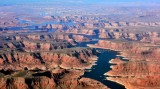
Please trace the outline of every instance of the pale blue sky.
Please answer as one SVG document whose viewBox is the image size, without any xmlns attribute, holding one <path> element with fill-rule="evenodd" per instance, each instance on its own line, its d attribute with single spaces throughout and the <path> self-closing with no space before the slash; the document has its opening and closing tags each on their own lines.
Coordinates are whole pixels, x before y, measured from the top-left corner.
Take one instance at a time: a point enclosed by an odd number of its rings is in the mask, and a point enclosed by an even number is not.
<svg viewBox="0 0 160 89">
<path fill-rule="evenodd" d="M 62 4 L 64 3 L 67 4 L 65 3 L 70 4 L 74 4 L 72 3 L 77 4 L 95 4 L 100 3 L 104 4 L 117 3 L 155 3 L 160 2 L 160 0 L 0 0 L 0 4 L 19 4 L 28 3 L 39 2 L 43 2 L 43 3 L 47 2 L 58 3 L 62 3 Z"/>
</svg>

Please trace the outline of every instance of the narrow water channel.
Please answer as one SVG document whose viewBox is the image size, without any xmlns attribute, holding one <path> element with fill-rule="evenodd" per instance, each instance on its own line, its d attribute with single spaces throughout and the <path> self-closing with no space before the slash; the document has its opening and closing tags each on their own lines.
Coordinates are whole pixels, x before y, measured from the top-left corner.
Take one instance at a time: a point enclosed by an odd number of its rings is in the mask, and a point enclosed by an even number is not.
<svg viewBox="0 0 160 89">
<path fill-rule="evenodd" d="M 125 87 L 115 82 L 114 82 L 107 80 L 106 81 L 106 76 L 104 75 L 107 71 L 111 70 L 110 65 L 108 62 L 113 58 L 116 58 L 116 55 L 119 54 L 115 51 L 107 50 L 102 50 L 104 51 L 100 54 L 98 59 L 96 63 L 98 65 L 95 65 L 92 67 L 90 72 L 86 71 L 83 76 L 84 77 L 85 77 L 89 78 L 94 79 L 102 83 L 112 89 L 125 89 Z M 97 50 L 101 50 L 103 49 L 99 49 Z"/>
<path fill-rule="evenodd" d="M 112 89 L 124 89 L 126 88 L 122 85 L 118 84 L 118 83 L 107 80 L 106 81 L 106 76 L 104 74 L 110 70 L 111 70 L 110 66 L 112 65 L 108 63 L 110 62 L 109 61 L 114 58 L 116 58 L 116 56 L 118 53 L 118 52 L 110 50 L 98 49 L 96 50 L 98 50 L 102 53 L 98 55 L 98 59 L 96 63 L 98 65 L 94 65 L 90 70 L 91 71 L 87 71 L 86 69 L 86 71 L 82 77 L 85 77 L 93 79 L 98 81 L 102 83 Z M 90 42 L 83 42 L 76 46 L 84 47 L 87 47 L 87 44 L 93 44 L 97 43 L 97 41 L 94 41 Z"/>
</svg>

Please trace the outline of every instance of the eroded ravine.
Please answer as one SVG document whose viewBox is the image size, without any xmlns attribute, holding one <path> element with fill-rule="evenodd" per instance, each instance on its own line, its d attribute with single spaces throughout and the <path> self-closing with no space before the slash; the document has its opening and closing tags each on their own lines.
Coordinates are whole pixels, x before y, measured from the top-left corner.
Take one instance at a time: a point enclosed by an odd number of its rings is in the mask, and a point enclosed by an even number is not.
<svg viewBox="0 0 160 89">
<path fill-rule="evenodd" d="M 109 61 L 112 59 L 116 58 L 118 54 L 118 52 L 116 51 L 108 50 L 100 49 L 96 49 L 100 52 L 101 52 L 98 56 L 98 61 L 97 59 L 96 65 L 92 66 L 92 68 L 90 69 L 86 69 L 86 71 L 82 77 L 85 77 L 93 79 L 98 81 L 102 83 L 112 89 L 124 89 L 126 88 L 122 85 L 118 84 L 118 83 L 107 80 L 106 81 L 106 76 L 104 75 L 107 71 L 111 70 L 110 66 L 112 65 L 108 63 L 110 62 Z M 78 45 L 81 46 L 86 47 L 88 43 L 89 44 L 95 44 L 96 42 L 96 41 L 94 42 L 83 42 L 80 44 Z"/>
<path fill-rule="evenodd" d="M 87 77 L 93 79 L 94 79 L 101 82 L 102 83 L 112 89 L 125 89 L 124 86 L 123 86 L 119 84 L 105 79 L 107 77 L 104 75 L 107 71 L 111 70 L 110 67 L 110 63 L 109 65 L 108 61 L 114 58 L 116 58 L 116 56 L 118 53 L 116 51 L 106 50 L 105 51 L 103 50 L 103 53 L 100 54 L 97 62 L 95 63 L 98 64 L 92 67 L 90 72 L 88 71 L 85 72 L 83 77 Z M 103 49 L 98 49 L 98 50 L 102 50 Z"/>
</svg>

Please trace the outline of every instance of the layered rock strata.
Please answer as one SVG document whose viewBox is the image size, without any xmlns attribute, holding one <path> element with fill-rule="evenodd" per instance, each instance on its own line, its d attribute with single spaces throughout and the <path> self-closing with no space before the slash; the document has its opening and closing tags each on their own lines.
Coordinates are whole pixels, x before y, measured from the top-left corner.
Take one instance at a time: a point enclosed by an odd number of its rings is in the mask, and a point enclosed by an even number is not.
<svg viewBox="0 0 160 89">
<path fill-rule="evenodd" d="M 114 65 L 110 65 L 112 70 L 108 71 L 105 75 L 110 76 L 106 78 L 109 80 L 114 81 L 123 85 L 128 89 L 159 89 L 160 85 L 159 81 L 160 81 L 159 77 L 160 75 L 159 71 L 160 71 L 159 55 L 158 55 L 160 52 L 159 45 L 155 45 L 148 43 L 134 42 L 133 40 L 132 42 L 121 40 L 101 40 L 95 45 L 90 45 L 88 46 L 102 48 L 106 49 L 110 49 L 120 51 L 120 56 L 126 57 L 122 59 L 118 58 L 110 60 L 109 64 L 110 63 Z"/>
</svg>

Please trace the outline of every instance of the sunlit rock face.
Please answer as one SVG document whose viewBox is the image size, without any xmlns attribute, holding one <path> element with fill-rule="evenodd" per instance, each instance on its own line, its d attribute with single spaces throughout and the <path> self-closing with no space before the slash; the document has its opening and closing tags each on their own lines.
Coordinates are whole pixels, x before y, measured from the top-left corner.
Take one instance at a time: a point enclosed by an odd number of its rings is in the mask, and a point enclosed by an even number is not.
<svg viewBox="0 0 160 89">
<path fill-rule="evenodd" d="M 1 76 L 0 81 L 1 82 L 0 87 L 2 89 L 9 89 L 7 88 L 16 89 L 26 89 L 30 88 L 35 89 L 39 88 L 44 89 L 63 88 L 72 89 L 89 89 L 93 88 L 98 89 L 100 88 L 105 89 L 109 89 L 102 84 L 94 80 L 87 78 L 79 78 L 83 73 L 83 71 L 79 70 L 74 70 L 58 69 L 54 69 L 51 71 L 44 71 L 37 69 L 38 70 L 34 69 L 36 70 L 32 70 L 16 71 L 8 71 L 10 70 L 4 71 L 5 70 L 0 71 Z M 6 76 L 11 76 L 9 77 L 4 77 Z"/>
<path fill-rule="evenodd" d="M 53 35 L 29 35 L 17 36 L 11 37 L 13 36 L 8 37 L 9 40 L 14 42 L 9 42 L 5 40 L 3 40 L 3 44 L 1 44 L 0 61 L 1 65 L 0 69 L 4 69 L 23 70 L 26 66 L 29 70 L 30 69 L 38 68 L 44 70 L 53 68 L 57 67 L 61 67 L 67 69 L 72 69 L 70 68 L 77 69 L 83 69 L 92 65 L 93 60 L 92 59 L 97 56 L 95 55 L 97 54 L 95 49 L 87 48 L 78 48 L 74 47 L 73 42 L 74 44 L 73 40 L 77 41 L 78 42 L 83 42 L 84 40 L 88 41 L 83 36 L 79 35 L 71 35 L 73 36 L 69 38 L 69 36 L 65 34 L 66 35 L 55 35 L 51 34 Z M 71 39 L 72 41 L 69 40 L 69 41 L 66 39 Z M 17 38 L 22 38 L 18 40 Z"/>
<path fill-rule="evenodd" d="M 76 48 L 78 49 L 66 49 L 66 51 L 62 50 L 57 51 L 45 52 L 32 53 L 18 52 L 4 53 L 0 55 L 1 57 L 1 69 L 12 69 L 23 70 L 26 66 L 29 69 L 33 69 L 37 67 L 37 68 L 41 69 L 45 68 L 46 69 L 54 68 L 58 66 L 66 68 L 73 68 L 82 69 L 90 65 L 91 60 L 92 62 L 92 57 L 97 53 L 93 53 L 92 50 L 93 49 L 82 49 Z M 7 65 L 7 67 L 2 66 L 4 65 Z"/>
<path fill-rule="evenodd" d="M 106 80 L 100 80 L 101 76 L 96 76 L 96 79 L 102 82 L 102 83 L 96 81 L 89 78 L 82 77 L 86 69 L 90 69 L 96 62 L 97 50 L 90 48 L 75 47 L 78 46 L 86 46 L 86 43 L 93 43 L 99 41 L 94 45 L 88 45 L 88 46 L 111 50 L 120 51 L 119 57 L 120 56 L 124 57 L 127 61 L 118 57 L 109 61 L 112 65 L 110 66 L 111 70 L 106 71 L 107 78 L 107 82 L 115 84 L 114 82 L 120 83 L 129 89 L 159 89 L 160 84 L 159 75 L 160 66 L 159 61 L 160 56 L 159 55 L 160 51 L 159 47 L 160 39 L 159 31 L 160 25 L 160 16 L 159 3 L 154 3 L 148 7 L 149 2 L 144 7 L 142 3 L 130 6 L 133 3 L 129 4 L 127 0 L 126 5 L 121 6 L 118 4 L 112 5 L 114 4 L 109 5 L 109 6 L 102 2 L 109 2 L 102 0 L 86 1 L 90 3 L 90 4 L 77 1 L 73 2 L 64 0 L 54 2 L 53 0 L 47 1 L 40 1 L 40 3 L 35 0 L 30 4 L 23 2 L 15 2 L 18 3 L 23 3 L 17 5 L 3 4 L 4 2 L 8 2 L 12 0 L 7 1 L 1 0 L 0 7 L 0 89 L 71 89 L 107 89 Z M 113 82 L 109 82 L 108 80 L 115 81 Z M 94 3 L 96 2 L 100 2 L 102 3 Z M 73 5 L 67 3 L 69 3 L 75 4 Z"/>
<path fill-rule="evenodd" d="M 160 42 L 159 32 L 150 31 L 144 32 L 140 32 L 132 31 L 134 32 L 128 31 L 132 29 L 128 28 L 130 29 L 123 29 L 119 28 L 115 29 L 115 28 L 113 29 L 108 29 L 110 30 L 103 29 L 99 29 L 99 38 L 115 39 L 122 39 L 136 41 L 146 42 L 150 42 L 155 44 Z"/>
<path fill-rule="evenodd" d="M 88 29 L 69 29 L 65 32 L 67 33 L 78 34 L 91 35 L 95 35 L 95 34 L 94 30 Z"/>
<path fill-rule="evenodd" d="M 3 35 L 0 39 L 1 43 L 0 44 L 1 49 L 0 52 L 0 83 L 1 81 L 0 88 L 3 89 L 28 89 L 30 88 L 35 89 L 39 88 L 44 89 L 51 89 L 55 88 L 56 89 L 60 88 L 67 89 L 94 89 L 92 88 L 99 89 L 99 88 L 106 89 L 110 89 L 98 81 L 88 78 L 84 78 L 80 77 L 84 74 L 86 68 L 91 68 L 94 63 L 95 63 L 95 59 L 97 58 L 97 52 L 95 49 L 83 47 L 75 47 L 75 44 L 76 45 L 74 41 L 78 42 L 89 41 L 88 39 L 81 35 L 55 34 L 21 34 L 23 35 L 19 35 L 11 36 L 13 35 L 8 35 L 8 37 L 4 36 Z"/>
<path fill-rule="evenodd" d="M 120 40 L 122 41 L 116 40 L 101 40 L 95 45 L 90 45 L 93 47 L 98 47 L 115 50 L 120 51 L 120 55 L 128 59 L 126 60 L 117 58 L 115 59 L 110 60 L 110 62 L 108 63 L 115 64 L 110 66 L 112 70 L 108 71 L 105 75 L 110 76 L 106 79 L 117 82 L 123 85 L 128 89 L 141 89 L 146 88 L 144 89 L 149 89 L 153 88 L 154 89 L 158 89 L 159 85 L 160 85 L 159 82 L 160 81 L 159 76 L 160 76 L 158 71 L 160 71 L 159 56 L 160 51 L 159 47 L 153 44 L 149 43 L 133 42 L 126 41 Z"/>
</svg>

